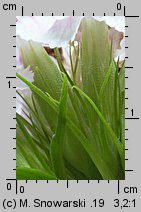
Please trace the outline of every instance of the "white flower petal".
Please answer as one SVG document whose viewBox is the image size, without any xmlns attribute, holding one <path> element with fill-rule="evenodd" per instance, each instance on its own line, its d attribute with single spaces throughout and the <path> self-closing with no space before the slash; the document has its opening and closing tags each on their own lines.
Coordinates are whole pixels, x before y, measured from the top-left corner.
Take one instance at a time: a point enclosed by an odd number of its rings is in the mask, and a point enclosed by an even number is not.
<svg viewBox="0 0 141 212">
<path fill-rule="evenodd" d="M 23 18 L 21 17 L 17 17 L 16 32 L 17 35 L 26 40 L 31 40 L 42 43 L 45 45 L 49 45 L 51 48 L 58 47 L 62 47 L 68 45 L 68 42 L 73 39 L 76 33 L 80 23 L 80 21 L 82 17 L 76 17 L 72 16 L 62 17 L 57 16 L 53 17 L 54 16 L 39 17 L 37 16 L 31 17 L 28 16 Z"/>
<path fill-rule="evenodd" d="M 85 17 L 81 16 L 65 16 L 67 17 L 59 16 L 61 17 L 55 16 L 48 16 L 44 17 L 36 16 L 28 17 L 30 16 L 23 17 L 19 17 L 18 15 L 17 19 L 16 34 L 18 35 L 22 38 L 26 40 L 31 40 L 39 42 L 43 44 L 44 45 L 49 45 L 50 48 L 58 47 L 62 47 L 63 49 L 67 47 L 70 40 L 74 40 L 74 39 L 79 27 L 81 19 Z M 92 18 L 94 18 L 99 21 L 105 21 L 105 22 L 108 26 L 113 27 L 117 30 L 124 33 L 125 35 L 125 17 L 123 16 L 96 16 Z M 17 56 L 17 60 L 18 60 L 20 65 L 21 59 L 19 54 L 19 59 Z M 121 50 L 116 53 L 120 55 Z M 122 49 L 123 53 L 124 49 Z M 18 55 L 18 51 L 17 49 L 17 53 Z"/>
<path fill-rule="evenodd" d="M 31 40 L 39 42 L 42 42 L 41 37 L 45 34 L 55 21 L 57 18 L 50 16 L 46 17 L 40 16 L 35 16 L 33 17 L 27 16 L 23 18 L 21 17 L 17 17 L 18 20 L 16 24 L 16 34 L 20 36 L 22 38 L 26 40 Z"/>
<path fill-rule="evenodd" d="M 52 48 L 57 47 L 64 47 L 68 46 L 69 41 L 75 40 L 74 39 L 74 38 L 78 30 L 79 24 L 80 26 L 80 22 L 82 18 L 83 17 L 77 16 L 78 17 L 72 16 L 68 16 L 61 20 L 56 20 L 56 21 L 53 25 L 48 31 L 42 38 L 43 43 L 50 44 L 48 45 Z"/>
<path fill-rule="evenodd" d="M 16 45 L 16 63 L 17 67 L 21 66 L 23 63 L 20 50 L 18 45 Z"/>
</svg>

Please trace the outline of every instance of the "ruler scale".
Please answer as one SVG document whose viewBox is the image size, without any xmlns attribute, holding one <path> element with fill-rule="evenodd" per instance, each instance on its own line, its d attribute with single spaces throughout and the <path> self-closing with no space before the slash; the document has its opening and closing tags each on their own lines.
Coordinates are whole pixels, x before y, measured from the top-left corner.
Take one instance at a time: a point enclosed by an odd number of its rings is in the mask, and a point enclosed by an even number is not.
<svg viewBox="0 0 141 212">
<path fill-rule="evenodd" d="M 3 54 L 3 58 L 1 74 L 1 93 L 2 97 L 1 118 L 1 127 L 2 131 L 1 142 L 3 146 L 1 156 L 2 167 L 1 178 L 1 211 L 11 209 L 19 211 L 34 211 L 37 207 L 41 211 L 45 211 L 48 209 L 54 211 L 72 210 L 80 211 L 83 207 L 85 211 L 102 210 L 107 210 L 116 211 L 117 209 L 123 211 L 140 211 L 141 205 L 141 197 L 140 182 L 141 172 L 140 167 L 141 155 L 139 151 L 141 138 L 140 132 L 141 120 L 141 115 L 140 110 L 141 106 L 140 97 L 138 93 L 141 88 L 141 84 L 139 80 L 141 79 L 140 64 L 140 48 L 139 50 L 141 32 L 140 27 L 141 21 L 137 1 L 131 2 L 110 2 L 97 1 L 89 3 L 85 2 L 79 7 L 75 1 L 71 3 L 70 7 L 63 2 L 58 5 L 53 2 L 49 2 L 50 8 L 47 7 L 48 4 L 45 0 L 42 5 L 35 2 L 22 1 L 19 3 L 18 1 L 10 2 L 2 1 L 0 4 L 1 15 L 1 20 L 4 20 L 1 33 L 2 35 L 2 40 L 5 44 L 1 43 L 3 51 L 8 52 Z M 15 179 L 16 165 L 16 130 L 15 105 L 16 95 L 15 91 L 16 85 L 16 79 L 14 71 L 16 67 L 15 62 L 15 41 L 16 37 L 15 33 L 16 23 L 15 25 L 16 15 L 46 16 L 65 15 L 71 15 L 75 16 L 79 15 L 86 16 L 102 15 L 107 16 L 117 16 L 115 15 L 125 16 L 126 24 L 125 28 L 126 32 L 126 44 L 125 89 L 125 135 L 126 146 L 125 153 L 125 173 L 126 179 L 122 181 L 98 180 L 91 180 L 81 181 L 83 180 L 71 181 L 68 180 L 64 181 L 59 180 L 49 181 L 31 180 L 19 181 Z M 6 163 L 4 158 L 7 158 Z"/>
</svg>

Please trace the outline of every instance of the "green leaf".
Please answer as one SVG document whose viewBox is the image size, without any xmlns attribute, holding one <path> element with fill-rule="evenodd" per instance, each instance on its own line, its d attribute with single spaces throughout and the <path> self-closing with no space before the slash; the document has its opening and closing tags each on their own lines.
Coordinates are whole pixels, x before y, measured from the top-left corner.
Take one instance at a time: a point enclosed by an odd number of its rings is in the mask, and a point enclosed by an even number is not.
<svg viewBox="0 0 141 212">
<path fill-rule="evenodd" d="M 81 21 L 82 36 L 82 42 L 80 52 L 81 52 L 80 63 L 81 70 L 82 76 L 83 91 L 94 101 L 97 106 L 98 104 L 98 97 L 100 90 L 102 84 L 109 66 L 110 56 L 111 52 L 110 51 L 111 48 L 110 43 L 108 40 L 108 26 L 104 23 L 106 22 L 100 22 L 92 18 L 86 18 Z"/>
<path fill-rule="evenodd" d="M 110 77 L 112 65 L 112 62 L 109 67 L 103 82 L 100 89 L 99 96 L 99 105 L 101 103 L 103 95 L 103 93 L 107 84 Z"/>
<path fill-rule="evenodd" d="M 17 157 L 20 153 L 21 157 L 23 157 L 25 162 L 24 163 L 24 168 L 26 164 L 26 168 L 27 167 L 38 169 L 43 171 L 44 169 L 41 164 L 38 160 L 37 156 L 36 158 L 34 153 L 31 149 L 27 141 L 18 124 L 17 123 L 16 132 L 16 146 L 17 150 L 16 153 Z M 16 165 L 18 168 L 21 163 L 18 161 L 18 157 L 17 158 Z"/>
<path fill-rule="evenodd" d="M 53 100 L 52 102 L 52 99 L 47 96 L 49 95 L 44 94 L 41 90 L 31 83 L 29 82 L 17 73 L 17 78 L 18 76 L 23 82 L 29 86 L 31 90 L 32 90 L 43 99 L 52 107 L 54 111 L 58 112 L 58 104 L 57 106 Z M 74 135 L 75 135 L 78 140 L 77 142 L 79 142 L 83 147 L 86 151 L 88 154 L 89 155 L 88 149 L 83 145 L 86 141 L 89 142 L 75 124 L 69 119 L 68 118 L 67 123 L 68 127 L 71 129 L 71 133 Z M 76 143 L 77 145 L 74 146 L 78 147 L 81 151 L 82 149 L 82 147 L 78 145 L 78 143 Z M 69 138 L 71 143 L 72 143 L 71 140 L 71 136 L 72 138 L 71 134 L 70 134 Z M 87 158 L 86 155 L 83 157 Z M 86 163 L 86 167 L 88 166 Z M 84 165 L 81 166 L 84 167 Z M 84 155 L 84 150 L 83 153 Z M 72 144 L 71 145 L 72 147 Z M 91 156 L 90 157 L 91 159 Z"/>
<path fill-rule="evenodd" d="M 64 74 L 64 81 L 63 83 L 61 96 L 59 105 L 59 109 L 57 127 L 56 132 L 52 140 L 50 150 L 51 148 L 51 156 L 52 160 L 53 168 L 57 177 L 60 179 L 67 179 L 64 163 L 63 154 L 63 146 L 65 138 L 66 119 L 67 94 L 68 92 L 68 85 L 66 76 Z"/>
<path fill-rule="evenodd" d="M 36 86 L 31 83 L 19 74 L 17 73 L 16 72 L 16 76 L 20 79 L 27 85 L 29 86 L 31 90 L 35 92 L 37 94 L 43 99 L 56 111 L 57 111 L 57 104 L 56 106 L 55 101 L 52 101 L 52 99 L 42 91 Z"/>
<path fill-rule="evenodd" d="M 61 61 L 58 49 L 56 47 L 54 50 L 57 61 L 61 72 L 66 74 L 67 77 L 71 85 L 74 85 L 73 81 L 72 81 L 64 67 Z"/>
<path fill-rule="evenodd" d="M 41 153 L 40 149 L 39 149 L 29 133 L 26 129 L 24 125 L 23 121 L 17 113 L 16 119 L 20 129 L 23 134 L 23 135 L 25 138 L 26 142 L 28 142 L 29 150 L 29 151 L 32 150 L 32 154 L 34 153 L 35 158 L 38 160 L 38 163 L 41 169 L 46 171 L 46 170 L 51 172 L 51 171 L 48 165 L 47 164 L 46 158 Z M 29 154 L 25 154 L 25 148 L 24 150 L 24 154 L 22 155 L 26 155 L 26 159 L 29 163 L 30 159 L 30 154 L 28 155 Z M 21 145 L 19 144 L 18 144 L 19 146 Z M 23 151 L 23 146 L 22 149 Z M 23 152 L 22 150 L 21 152 Z M 29 155 L 29 159 L 28 157 Z"/>
<path fill-rule="evenodd" d="M 32 41 L 28 41 L 28 42 L 21 39 L 19 39 L 20 48 L 21 48 L 22 57 L 24 65 L 25 68 L 30 65 L 30 69 L 34 72 L 34 84 L 43 91 L 46 92 L 48 92 L 51 96 L 57 100 L 59 100 L 61 91 L 62 83 L 62 77 L 61 73 L 54 62 L 52 60 L 45 50 L 41 44 Z M 40 75 L 36 68 L 38 67 L 38 69 L 42 71 L 42 76 Z M 43 82 L 42 77 L 44 78 L 45 84 Z"/>
<path fill-rule="evenodd" d="M 57 177 L 56 177 L 45 172 L 40 171 L 40 170 L 28 168 L 17 168 L 16 171 L 16 179 L 19 180 L 57 180 Z"/>
<path fill-rule="evenodd" d="M 73 88 L 75 89 L 84 96 L 87 100 L 92 106 L 98 115 L 100 119 L 108 131 L 112 138 L 115 145 L 116 146 L 120 156 L 122 165 L 124 168 L 124 144 L 123 146 L 121 142 L 120 144 L 120 142 L 117 138 L 115 134 L 109 125 L 106 121 L 105 119 L 95 104 L 82 90 L 75 86 Z"/>
<path fill-rule="evenodd" d="M 96 166 L 101 174 L 104 180 L 105 179 L 115 179 L 113 175 L 109 169 L 108 171 L 108 168 L 106 164 L 101 158 L 100 155 L 98 155 L 97 151 L 94 150 L 92 146 L 93 145 L 90 145 L 88 140 L 83 134 L 79 128 L 69 119 L 68 118 L 67 123 L 68 127 L 72 130 L 71 131 L 77 138 L 80 143 L 84 148 L 93 162 Z M 58 107 L 54 102 L 54 101 L 52 102 L 50 98 L 46 95 L 39 89 L 36 86 L 29 82 L 17 73 L 16 75 L 25 83 L 36 93 L 43 99 L 48 103 L 50 104 L 52 108 L 56 111 L 58 111 Z"/>
<path fill-rule="evenodd" d="M 92 161 L 93 161 L 93 165 L 96 165 L 97 168 L 101 174 L 104 180 L 105 179 L 117 179 L 116 176 L 117 175 L 114 175 L 106 163 L 101 157 L 101 156 L 98 151 L 99 150 L 94 149 L 93 145 L 92 145 L 86 135 L 83 134 L 82 130 L 78 127 L 70 115 L 68 118 L 67 116 L 67 125 L 73 135 L 75 135 L 78 141 L 83 147 L 88 154 Z M 18 77 L 30 87 L 32 91 L 33 91 L 48 103 L 54 111 L 58 113 L 59 107 L 58 109 L 58 104 L 54 101 L 47 95 L 34 85 L 26 80 L 22 77 L 17 74 Z M 82 113 L 83 119 L 85 114 Z M 71 137 L 71 134 L 70 135 Z M 68 136 L 69 138 L 69 135 Z"/>
<path fill-rule="evenodd" d="M 115 179 L 115 177 L 112 172 L 111 170 L 103 160 L 99 154 L 98 153 L 96 149 L 94 148 L 93 147 L 87 139 L 82 133 L 75 125 L 74 123 L 70 122 L 69 121 L 69 125 L 72 131 L 76 136 L 79 141 L 82 145 L 89 155 L 91 159 L 99 171 L 103 178 L 104 179 Z"/>
</svg>

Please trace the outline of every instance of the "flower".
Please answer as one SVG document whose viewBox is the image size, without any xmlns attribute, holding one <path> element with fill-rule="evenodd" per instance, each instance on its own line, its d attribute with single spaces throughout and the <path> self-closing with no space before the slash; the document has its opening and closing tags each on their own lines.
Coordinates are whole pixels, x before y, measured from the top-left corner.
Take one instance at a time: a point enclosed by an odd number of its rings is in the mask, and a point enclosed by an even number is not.
<svg viewBox="0 0 141 212">
<path fill-rule="evenodd" d="M 19 16 L 17 16 L 16 27 L 16 35 L 18 35 L 24 39 L 27 40 L 31 40 L 39 42 L 43 42 L 41 40 L 41 38 L 48 30 L 52 25 L 55 21 L 54 17 L 43 17 L 33 16 L 35 17 L 27 16 L 23 17 Z"/>
<path fill-rule="evenodd" d="M 26 40 L 30 40 L 30 39 L 34 41 L 39 42 L 45 45 L 49 45 L 51 47 L 49 48 L 59 47 L 63 47 L 67 45 L 68 45 L 68 41 L 73 40 L 74 37 L 77 31 L 78 27 L 80 23 L 81 17 L 70 16 L 62 17 L 61 18 L 57 16 L 55 17 L 50 16 L 46 17 L 39 17 L 34 17 L 18 18 L 19 21 L 17 21 L 16 28 L 16 34 L 20 36 L 22 38 Z"/>
<path fill-rule="evenodd" d="M 78 30 L 81 20 L 85 17 L 81 16 L 67 16 L 63 17 L 55 16 L 48 16 L 40 17 L 36 16 L 32 17 L 28 16 L 24 17 L 19 17 L 18 15 L 17 19 L 16 28 L 16 34 L 20 36 L 22 38 L 26 40 L 31 40 L 42 43 L 44 46 L 48 46 L 51 48 L 59 47 L 66 48 L 68 45 L 69 41 L 73 41 L 78 31 Z M 121 32 L 125 35 L 125 17 L 121 16 L 93 16 L 93 18 L 99 21 L 104 21 L 110 28 L 114 28 L 115 30 L 116 31 Z M 124 47 L 125 40 L 125 36 L 124 35 L 123 37 L 120 48 L 122 49 L 115 52 L 115 57 L 118 57 L 117 56 L 122 60 L 124 60 L 125 56 Z"/>
</svg>

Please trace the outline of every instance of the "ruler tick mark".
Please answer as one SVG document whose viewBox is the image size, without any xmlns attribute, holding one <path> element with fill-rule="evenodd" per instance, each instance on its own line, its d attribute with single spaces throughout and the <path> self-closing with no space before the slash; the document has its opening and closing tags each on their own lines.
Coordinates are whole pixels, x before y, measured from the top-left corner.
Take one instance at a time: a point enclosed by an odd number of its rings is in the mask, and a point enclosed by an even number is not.
<svg viewBox="0 0 141 212">
<path fill-rule="evenodd" d="M 22 5 L 22 17 L 24 14 L 24 7 Z"/>
<path fill-rule="evenodd" d="M 74 15 L 74 9 L 73 11 L 73 17 Z"/>
<path fill-rule="evenodd" d="M 120 181 L 118 179 L 118 194 L 120 194 Z"/>
<path fill-rule="evenodd" d="M 139 120 L 139 117 L 126 117 L 125 119 L 131 120 L 129 119 L 134 120 Z"/>
<path fill-rule="evenodd" d="M 8 79 L 17 78 L 15 77 L 5 77 Z"/>
<path fill-rule="evenodd" d="M 124 16 L 127 18 L 139 18 L 139 16 Z"/>
<path fill-rule="evenodd" d="M 124 16 L 126 16 L 126 9 L 124 5 Z"/>
<path fill-rule="evenodd" d="M 16 179 L 16 195 L 18 192 L 18 183 Z"/>
<path fill-rule="evenodd" d="M 130 68 L 133 69 L 133 67 L 131 66 L 125 66 L 125 68 L 130 69 Z"/>
</svg>

